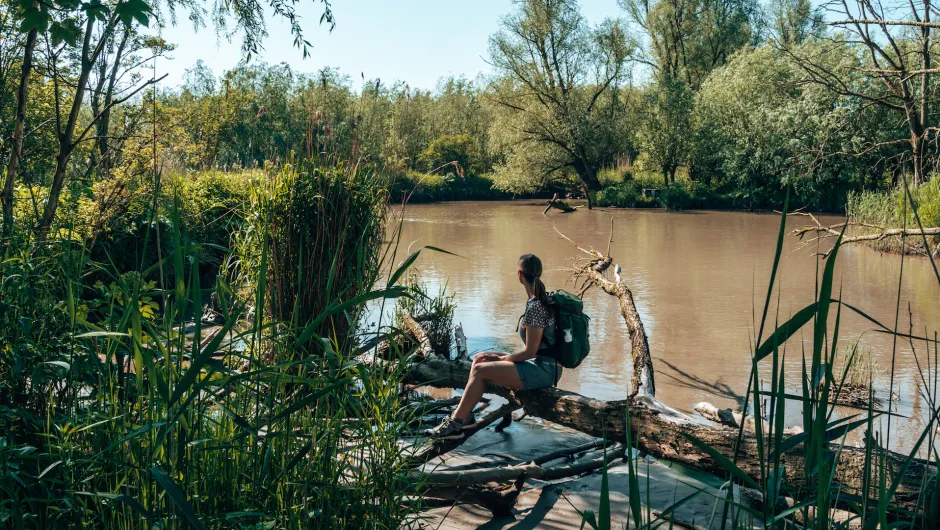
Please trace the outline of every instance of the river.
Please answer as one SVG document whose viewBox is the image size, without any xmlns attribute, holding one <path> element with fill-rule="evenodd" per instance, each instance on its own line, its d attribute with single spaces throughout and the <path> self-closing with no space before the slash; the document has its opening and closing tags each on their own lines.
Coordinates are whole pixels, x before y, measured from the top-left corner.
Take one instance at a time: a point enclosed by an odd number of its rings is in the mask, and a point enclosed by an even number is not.
<svg viewBox="0 0 940 530">
<path fill-rule="evenodd" d="M 521 345 L 514 327 L 525 305 L 525 293 L 516 276 L 517 258 L 524 253 L 538 254 L 544 265 L 543 279 L 549 289 L 562 288 L 574 291 L 568 268 L 580 252 L 555 232 L 554 227 L 582 246 L 606 251 L 613 218 L 613 238 L 609 249 L 634 297 L 646 330 L 654 363 L 657 398 L 669 405 L 692 414 L 695 402 L 708 401 L 720 407 L 738 407 L 748 383 L 750 356 L 766 295 L 780 219 L 778 215 L 738 212 L 671 212 L 659 210 L 600 209 L 542 215 L 542 205 L 532 201 L 466 202 L 408 206 L 404 214 L 401 250 L 431 244 L 460 256 L 424 252 L 416 264 L 423 280 L 435 289 L 445 284 L 456 300 L 455 322 L 463 323 L 471 353 L 489 349 L 513 350 Z M 873 349 L 877 393 L 887 399 L 894 359 L 894 409 L 904 417 L 893 421 L 892 449 L 907 451 L 922 431 L 928 409 L 921 374 L 933 385 L 926 344 L 899 339 L 893 356 L 893 336 L 873 332 L 873 323 L 843 310 L 839 335 L 840 345 L 857 339 L 861 347 Z M 629 337 L 615 298 L 596 289 L 583 296 L 590 319 L 591 354 L 579 368 L 565 371 L 559 387 L 599 399 L 623 399 L 629 391 L 632 371 Z M 895 326 L 901 256 L 880 253 L 860 245 L 847 245 L 839 252 L 833 294 L 891 328 Z M 824 262 L 814 257 L 815 247 L 801 249 L 796 238 L 787 234 L 765 337 L 772 331 L 775 317 L 782 321 L 811 302 Z M 906 257 L 900 289 L 900 329 L 920 336 L 940 331 L 940 288 L 927 258 Z M 787 390 L 800 394 L 801 340 L 812 355 L 812 324 L 786 343 Z M 787 425 L 801 424 L 799 402 L 789 402 Z M 805 218 L 789 218 L 787 230 L 804 225 Z M 769 360 L 761 368 L 764 379 L 769 378 Z M 823 218 L 822 222 L 838 222 L 840 218 Z M 840 414 L 861 412 L 841 409 Z M 829 320 L 835 321 L 835 304 Z"/>
</svg>

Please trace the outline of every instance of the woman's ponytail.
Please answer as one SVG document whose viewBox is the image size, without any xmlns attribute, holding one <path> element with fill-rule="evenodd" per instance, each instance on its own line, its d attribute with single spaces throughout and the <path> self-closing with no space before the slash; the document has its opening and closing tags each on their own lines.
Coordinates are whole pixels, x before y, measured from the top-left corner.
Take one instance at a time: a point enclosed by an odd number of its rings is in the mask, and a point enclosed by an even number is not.
<svg viewBox="0 0 940 530">
<path fill-rule="evenodd" d="M 544 304 L 549 305 L 554 303 L 549 296 L 546 288 L 540 277 L 542 273 L 542 264 L 540 259 L 533 254 L 525 254 L 519 258 L 523 276 L 532 284 L 536 298 Z"/>
</svg>

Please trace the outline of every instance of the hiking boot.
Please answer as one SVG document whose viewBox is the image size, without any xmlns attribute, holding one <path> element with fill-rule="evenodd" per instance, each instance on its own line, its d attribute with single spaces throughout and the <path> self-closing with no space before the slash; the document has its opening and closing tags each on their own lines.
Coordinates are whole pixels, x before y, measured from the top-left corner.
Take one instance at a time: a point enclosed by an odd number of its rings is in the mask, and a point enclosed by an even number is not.
<svg viewBox="0 0 940 530">
<path fill-rule="evenodd" d="M 472 415 L 465 420 L 461 420 L 450 416 L 444 418 L 439 426 L 424 431 L 430 438 L 440 440 L 453 440 L 462 439 L 465 435 L 464 430 L 474 426 L 476 424 L 475 419 Z"/>
</svg>

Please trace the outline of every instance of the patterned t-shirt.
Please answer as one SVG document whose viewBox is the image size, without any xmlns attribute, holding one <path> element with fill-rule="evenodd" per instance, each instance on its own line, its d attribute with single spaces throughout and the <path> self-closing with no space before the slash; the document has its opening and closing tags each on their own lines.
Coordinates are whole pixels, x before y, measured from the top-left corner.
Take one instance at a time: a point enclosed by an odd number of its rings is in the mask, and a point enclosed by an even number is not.
<svg viewBox="0 0 940 530">
<path fill-rule="evenodd" d="M 555 343 L 555 317 L 553 309 L 547 306 L 537 298 L 528 299 L 525 312 L 521 318 L 521 324 L 519 329 L 521 338 L 524 345 L 526 342 L 526 326 L 531 327 L 537 327 L 543 330 L 542 340 L 540 341 L 539 350 L 547 349 Z"/>
</svg>

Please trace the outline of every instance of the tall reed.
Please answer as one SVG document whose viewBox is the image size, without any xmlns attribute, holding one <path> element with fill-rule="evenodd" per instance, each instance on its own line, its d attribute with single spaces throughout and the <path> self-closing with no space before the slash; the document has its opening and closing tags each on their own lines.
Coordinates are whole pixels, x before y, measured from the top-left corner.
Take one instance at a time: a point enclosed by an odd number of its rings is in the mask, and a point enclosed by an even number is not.
<svg viewBox="0 0 940 530">
<path fill-rule="evenodd" d="M 264 234 L 270 250 L 267 260 L 267 305 L 272 318 L 279 322 L 290 322 L 295 327 L 302 327 L 324 311 L 333 299 L 355 299 L 374 285 L 378 271 L 385 226 L 389 181 L 374 171 L 343 163 L 323 167 L 317 163 L 289 161 L 259 186 L 256 201 L 263 215 L 249 219 L 265 223 L 253 229 Z M 355 319 L 346 314 L 336 314 L 325 319 L 319 334 L 347 347 L 353 331 Z"/>
<path fill-rule="evenodd" d="M 842 238 L 838 239 L 828 258 L 821 262 L 822 272 L 814 301 L 782 323 L 769 321 L 772 310 L 776 312 L 773 296 L 786 229 L 786 207 L 781 219 L 771 276 L 751 358 L 752 368 L 743 410 L 764 410 L 754 416 L 754 433 L 745 433 L 743 423 L 737 437 L 739 447 L 745 435 L 754 437 L 761 476 L 752 477 L 737 465 L 737 457 L 731 460 L 692 435 L 686 435 L 690 442 L 712 457 L 727 474 L 727 483 L 718 493 L 703 489 L 678 501 L 655 516 L 638 504 L 644 487 L 636 477 L 636 464 L 632 451 L 627 450 L 629 515 L 624 528 L 648 529 L 674 525 L 669 515 L 694 497 L 711 495 L 722 507 L 706 528 L 811 528 L 821 530 L 849 528 L 936 528 L 940 507 L 940 474 L 934 437 L 940 421 L 937 378 L 940 355 L 936 334 L 919 336 L 900 329 L 900 294 L 895 306 L 899 317 L 891 326 L 881 323 L 860 309 L 842 302 L 842 292 L 836 292 L 835 270 Z M 876 332 L 894 336 L 895 342 L 889 375 L 893 374 L 899 339 L 904 341 L 926 358 L 920 376 L 921 388 L 916 389 L 927 403 L 924 424 L 907 456 L 890 453 L 889 448 L 899 432 L 891 398 L 886 411 L 876 410 L 872 381 L 868 380 L 869 398 L 865 407 L 856 407 L 848 414 L 838 407 L 841 393 L 854 381 L 850 370 L 858 351 L 854 346 L 842 363 L 842 371 L 836 371 L 842 310 L 856 313 L 872 323 Z M 803 349 L 799 392 L 791 392 L 785 384 L 786 341 L 806 328 L 813 340 Z M 849 434 L 860 429 L 864 453 L 860 488 L 849 488 L 840 483 Z M 599 510 L 582 511 L 582 527 L 612 528 L 610 496 L 602 490 Z M 902 506 L 896 500 L 900 485 L 911 482 L 907 472 L 926 466 L 916 499 Z M 902 215 L 909 215 L 913 226 L 923 226 L 914 197 L 904 186 Z M 803 434 L 785 434 L 786 412 L 794 406 L 802 411 Z M 785 468 L 783 455 L 799 454 L 802 469 Z M 749 498 L 763 500 L 755 505 L 739 494 L 745 489 L 750 490 Z M 936 262 L 932 263 L 940 290 L 940 275 Z M 765 383 L 760 374 L 771 374 Z M 627 445 L 634 445 L 628 433 Z M 915 462 L 921 454 L 926 460 Z"/>
<path fill-rule="evenodd" d="M 256 243 L 248 253 L 233 253 L 240 280 L 223 273 L 214 286 L 201 285 L 199 254 L 179 233 L 179 211 L 160 212 L 169 218 L 172 253 L 138 271 L 125 272 L 90 262 L 81 246 L 67 240 L 43 250 L 25 248 L 8 254 L 0 265 L 0 300 L 11 303 L 0 310 L 0 320 L 12 327 L 0 330 L 0 393 L 5 397 L 0 413 L 0 524 L 12 528 L 399 528 L 415 517 L 400 439 L 408 420 L 400 412 L 400 373 L 356 360 L 355 317 L 368 301 L 409 295 L 409 289 L 397 283 L 413 259 L 402 264 L 383 289 L 372 288 L 388 257 L 370 234 L 382 229 L 384 209 L 367 209 L 361 214 L 341 214 L 342 204 L 323 205 L 318 194 L 326 190 L 339 202 L 343 191 L 359 195 L 348 204 L 368 206 L 384 192 L 379 182 L 322 169 L 328 175 L 306 181 L 292 173 L 274 175 L 271 186 L 290 184 L 290 201 L 255 202 L 242 242 Z M 320 239 L 306 246 L 296 233 L 276 223 L 286 211 L 298 225 L 305 215 L 341 215 L 347 236 L 360 228 L 351 243 L 308 218 L 302 236 Z M 288 309 L 283 304 L 292 291 L 277 291 L 306 266 L 319 266 L 309 277 L 323 289 L 302 287 Z M 199 315 L 211 292 L 221 313 L 221 324 L 208 329 Z M 285 248 L 275 248 L 275 241 L 286 241 L 299 257 L 285 265 Z M 81 283 L 92 269 L 109 279 L 93 286 Z M 285 232 L 250 231 L 258 226 L 277 228 Z M 279 310 L 267 311 L 270 301 L 280 303 Z"/>
</svg>

